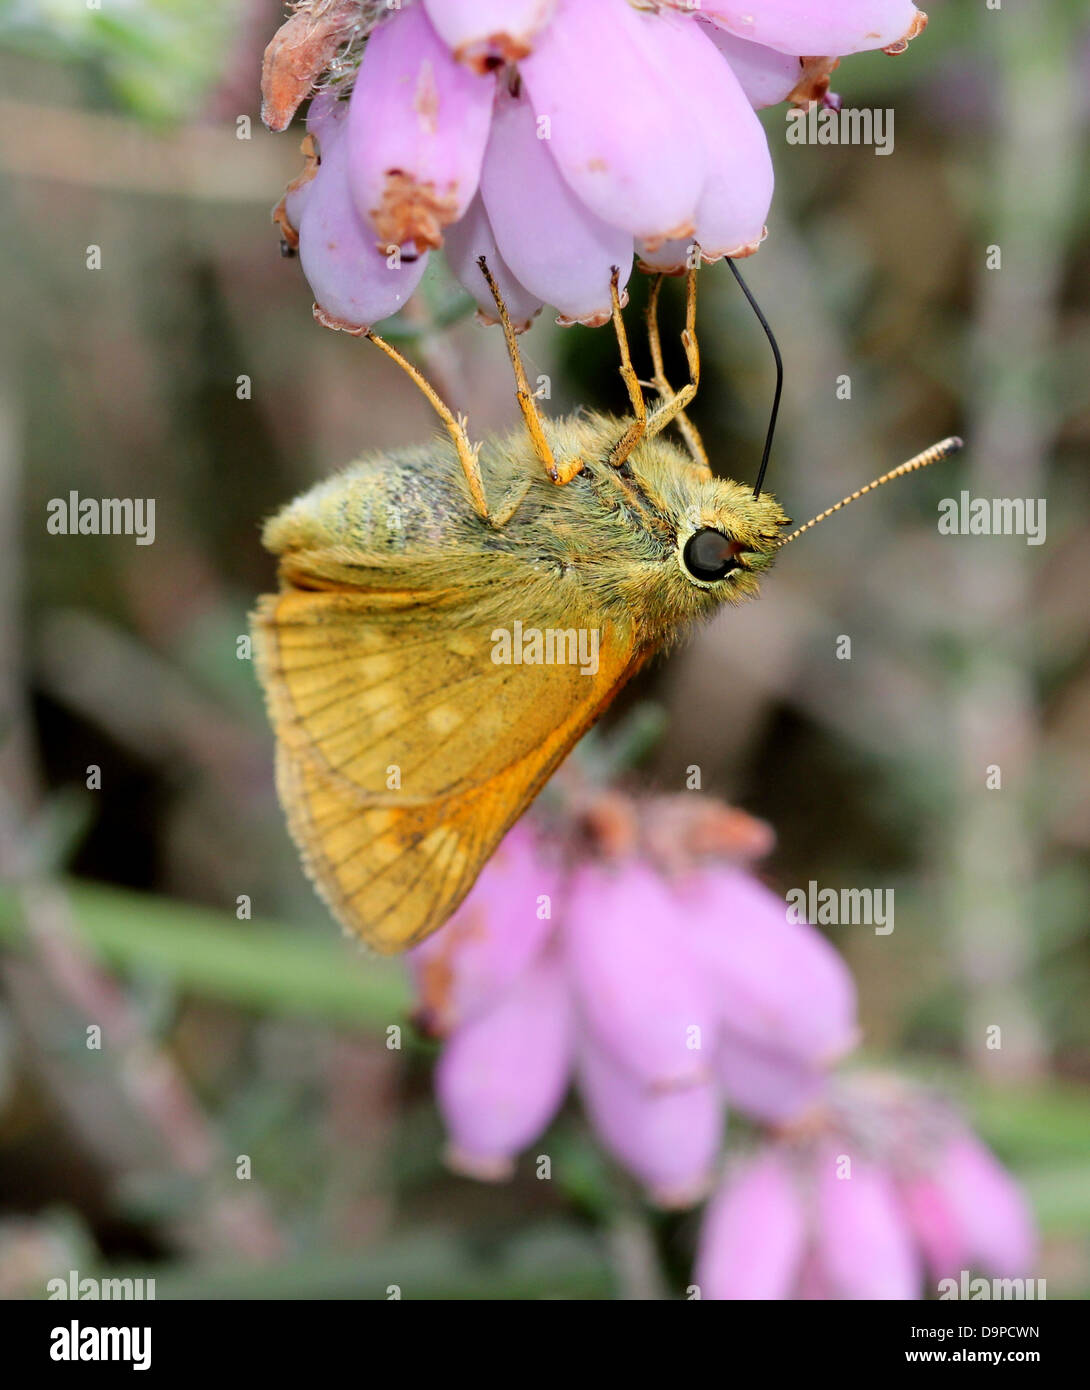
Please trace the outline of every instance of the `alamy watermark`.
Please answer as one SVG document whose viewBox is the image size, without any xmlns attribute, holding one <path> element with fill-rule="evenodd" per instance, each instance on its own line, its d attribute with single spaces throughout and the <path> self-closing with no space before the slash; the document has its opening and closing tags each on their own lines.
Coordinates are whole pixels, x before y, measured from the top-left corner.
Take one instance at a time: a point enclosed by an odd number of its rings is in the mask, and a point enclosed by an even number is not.
<svg viewBox="0 0 1090 1390">
<path fill-rule="evenodd" d="M 496 628 L 491 633 L 492 650 L 491 657 L 493 663 L 499 665 L 576 665 L 584 676 L 596 675 L 599 668 L 599 653 L 600 633 L 598 628 L 561 629 L 526 627 L 517 619 L 511 628 Z"/>
<path fill-rule="evenodd" d="M 88 1301 L 122 1301 L 129 1300 L 142 1301 L 155 1299 L 155 1278 L 101 1278 L 90 1276 L 81 1277 L 77 1270 L 69 1270 L 66 1277 L 57 1276 L 48 1280 L 46 1287 L 48 1300 L 66 1299 Z"/>
<path fill-rule="evenodd" d="M 894 125 L 895 113 L 893 109 L 833 107 L 814 102 L 805 108 L 793 108 L 787 111 L 786 142 L 791 145 L 857 145 L 872 146 L 876 155 L 887 156 L 894 151 Z"/>
<path fill-rule="evenodd" d="M 136 545 L 151 545 L 155 538 L 155 498 L 81 498 L 74 489 L 64 498 L 53 498 L 47 504 L 46 531 L 54 535 L 134 535 Z"/>
<path fill-rule="evenodd" d="M 962 1270 L 958 1279 L 950 1277 L 938 1281 L 937 1289 L 940 1300 L 962 1299 L 971 1301 L 996 1299 L 1017 1300 L 1046 1300 L 1046 1279 L 996 1278 L 971 1277 L 970 1271 Z"/>
<path fill-rule="evenodd" d="M 81 1326 L 78 1320 L 73 1320 L 66 1326 L 53 1327 L 50 1338 L 50 1358 L 56 1361 L 130 1362 L 134 1371 L 148 1370 L 151 1364 L 151 1327 L 117 1327 Z"/>
<path fill-rule="evenodd" d="M 973 498 L 968 491 L 962 491 L 958 498 L 943 498 L 938 505 L 938 532 L 943 535 L 1010 535 L 1025 536 L 1027 545 L 1042 545 L 1046 538 L 1046 498 Z"/>
<path fill-rule="evenodd" d="M 822 925 L 860 925 L 873 926 L 876 935 L 890 935 L 894 930 L 894 889 L 819 888 L 816 881 L 810 880 L 806 888 L 791 889 L 786 895 L 788 921 L 797 924 Z"/>
</svg>

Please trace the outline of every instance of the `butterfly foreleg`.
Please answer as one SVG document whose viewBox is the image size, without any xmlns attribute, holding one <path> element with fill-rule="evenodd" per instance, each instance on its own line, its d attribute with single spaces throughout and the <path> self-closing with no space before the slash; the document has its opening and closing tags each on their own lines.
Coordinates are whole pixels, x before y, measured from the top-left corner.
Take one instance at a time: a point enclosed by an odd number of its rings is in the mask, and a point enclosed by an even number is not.
<svg viewBox="0 0 1090 1390">
<path fill-rule="evenodd" d="M 664 403 L 668 403 L 676 399 L 676 395 L 665 374 L 658 319 L 658 305 L 660 292 L 665 276 L 660 273 L 653 281 L 646 310 L 648 336 L 653 368 L 653 383 Z M 673 417 L 695 462 L 711 473 L 710 462 L 700 434 L 683 409 L 677 409 Z M 690 270 L 688 292 L 693 305 L 695 322 L 695 271 Z M 695 348 L 695 333 L 690 337 Z"/>
<path fill-rule="evenodd" d="M 505 337 L 508 353 L 515 376 L 517 398 L 534 452 L 553 481 L 561 484 L 569 482 L 583 467 L 582 459 L 578 457 L 557 464 L 545 434 L 543 420 L 528 382 L 518 346 L 517 337 L 505 303 L 485 257 L 480 256 L 478 263 L 495 302 Z"/>
<path fill-rule="evenodd" d="M 472 444 L 468 438 L 466 418 L 462 415 L 456 417 L 450 409 L 418 369 L 387 341 L 372 331 L 364 335 L 401 367 L 425 396 L 442 421 L 453 442 L 468 485 L 475 510 L 485 520 L 491 519 L 483 485 L 478 455 L 481 446 Z"/>
<path fill-rule="evenodd" d="M 613 267 L 611 277 L 611 317 L 617 340 L 621 361 L 619 370 L 627 390 L 633 414 L 632 422 L 610 452 L 609 461 L 613 466 L 620 467 L 645 435 L 647 426 L 647 412 L 641 385 L 632 364 L 629 345 L 621 308 L 619 289 L 619 267 Z"/>
<path fill-rule="evenodd" d="M 514 485 L 489 518 L 490 525 L 496 529 L 502 528 L 513 516 L 528 493 L 532 484 L 532 479 L 527 477 Z"/>
</svg>

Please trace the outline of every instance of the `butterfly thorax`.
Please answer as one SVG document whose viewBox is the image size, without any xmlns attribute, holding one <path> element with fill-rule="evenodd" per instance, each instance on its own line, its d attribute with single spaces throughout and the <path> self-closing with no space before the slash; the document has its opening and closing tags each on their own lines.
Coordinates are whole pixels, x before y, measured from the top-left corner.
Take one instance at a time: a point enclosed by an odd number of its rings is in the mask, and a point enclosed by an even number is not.
<svg viewBox="0 0 1090 1390">
<path fill-rule="evenodd" d="M 484 441 L 480 454 L 481 473 L 491 505 L 497 509 L 509 498 L 519 502 L 503 525 L 496 528 L 475 514 L 454 449 L 445 441 L 366 457 L 299 498 L 267 524 L 264 543 L 281 557 L 282 578 L 299 587 L 355 587 L 391 570 L 430 593 L 449 590 L 479 604 L 482 624 L 516 617 L 531 625 L 547 621 L 570 627 L 607 624 L 627 631 L 634 646 L 658 646 L 722 603 L 756 595 L 758 576 L 772 562 L 785 516 L 771 496 L 756 497 L 742 484 L 714 477 L 661 437 L 637 446 L 623 467 L 614 468 L 607 456 L 628 422 L 596 414 L 578 414 L 548 422 L 549 440 L 558 459 L 578 454 L 585 465 L 572 481 L 559 487 L 534 468 L 529 441 L 522 430 Z M 722 584 L 700 583 L 687 572 L 681 558 L 687 538 L 703 528 L 716 528 L 736 539 L 745 565 Z"/>
</svg>

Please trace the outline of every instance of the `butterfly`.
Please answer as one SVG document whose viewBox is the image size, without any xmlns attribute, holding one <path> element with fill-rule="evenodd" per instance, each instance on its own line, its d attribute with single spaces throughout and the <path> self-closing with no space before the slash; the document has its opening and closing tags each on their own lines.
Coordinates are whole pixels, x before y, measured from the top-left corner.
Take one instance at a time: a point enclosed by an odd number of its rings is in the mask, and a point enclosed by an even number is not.
<svg viewBox="0 0 1090 1390">
<path fill-rule="evenodd" d="M 276 780 L 287 822 L 311 880 L 341 923 L 380 953 L 400 952 L 442 926 L 465 896 L 495 848 L 574 745 L 645 662 L 724 604 L 752 597 L 786 539 L 787 518 L 774 496 L 760 490 L 772 432 L 756 489 L 714 475 L 697 432 L 685 413 L 699 386 L 695 270 L 688 275 L 683 342 L 690 378 L 676 393 L 666 379 L 657 319 L 660 275 L 649 298 L 648 327 L 657 403 L 649 409 L 632 364 L 614 272 L 611 313 L 632 414 L 623 420 L 593 412 L 545 421 L 528 384 L 510 317 L 483 259 L 508 345 L 523 424 L 511 433 L 472 446 L 465 427 L 411 363 L 373 331 L 366 335 L 411 376 L 437 411 L 447 435 L 432 444 L 367 457 L 303 494 L 265 525 L 264 544 L 279 560 L 280 593 L 260 598 L 253 619 L 255 657 L 276 739 Z M 886 477 L 932 462 L 957 445 L 947 440 Z M 662 436 L 670 424 L 678 425 L 686 449 Z"/>
</svg>

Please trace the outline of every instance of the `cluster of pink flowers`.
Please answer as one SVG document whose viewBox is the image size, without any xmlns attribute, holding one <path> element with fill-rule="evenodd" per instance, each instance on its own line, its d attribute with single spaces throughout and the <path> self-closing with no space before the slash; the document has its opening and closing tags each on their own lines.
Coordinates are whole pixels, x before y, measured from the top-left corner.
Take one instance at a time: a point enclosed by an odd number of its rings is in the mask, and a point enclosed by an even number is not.
<svg viewBox="0 0 1090 1390">
<path fill-rule="evenodd" d="M 900 1083 L 838 1080 L 831 1069 L 858 1041 L 855 989 L 840 955 L 813 926 L 788 920 L 786 904 L 738 861 L 766 848 L 753 833 L 740 837 L 738 812 L 683 797 L 632 803 L 615 796 L 601 815 L 580 822 L 577 854 L 564 862 L 549 857 L 525 821 L 511 832 L 454 919 L 411 954 L 422 1027 L 445 1040 L 435 1076 L 438 1102 L 449 1136 L 448 1161 L 459 1171 L 482 1179 L 502 1179 L 557 1115 L 573 1080 L 596 1138 L 661 1207 L 688 1208 L 711 1193 L 694 1278 L 704 1297 L 917 1297 L 926 1267 L 942 1278 L 974 1266 L 1025 1277 L 1032 1252 L 1032 1227 L 1017 1189 L 997 1163 L 944 1108 Z M 737 1111 L 776 1137 L 720 1174 L 727 1110 Z"/>
<path fill-rule="evenodd" d="M 704 1216 L 693 1279 L 705 1299 L 914 1299 L 941 1291 L 940 1283 L 978 1270 L 1003 1279 L 1029 1279 L 1035 1251 L 1035 1228 L 1022 1191 L 989 1150 L 940 1101 L 892 1076 L 865 1073 L 831 1079 L 821 1102 L 786 1131 L 730 1164 Z"/>
<path fill-rule="evenodd" d="M 389 9 L 366 0 L 304 0 L 267 55 L 264 87 L 267 122 L 281 130 L 316 83 L 327 85 L 309 111 L 308 128 L 318 152 L 278 213 L 282 229 L 299 251 L 321 320 L 357 332 L 395 312 L 420 282 L 430 251 L 444 244 L 451 268 L 489 317 L 495 308 L 476 261 L 484 254 L 520 327 L 547 303 L 568 323 L 600 324 L 608 318 L 611 267 L 628 277 L 635 253 L 648 268 L 679 272 L 695 242 L 706 260 L 750 254 L 761 241 L 773 191 L 772 159 L 756 109 L 789 100 L 802 104 L 823 97 L 838 57 L 872 48 L 900 53 L 926 21 L 910 0 L 670 0 L 636 6 L 628 0 L 407 0 Z M 357 67 L 337 63 L 338 44 L 353 51 L 366 39 Z"/>
</svg>

